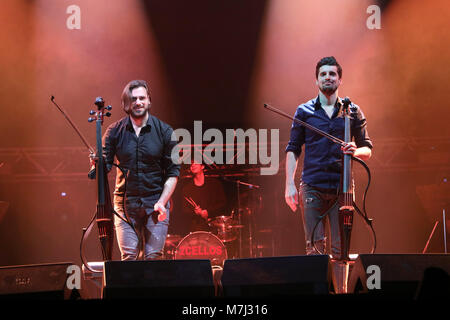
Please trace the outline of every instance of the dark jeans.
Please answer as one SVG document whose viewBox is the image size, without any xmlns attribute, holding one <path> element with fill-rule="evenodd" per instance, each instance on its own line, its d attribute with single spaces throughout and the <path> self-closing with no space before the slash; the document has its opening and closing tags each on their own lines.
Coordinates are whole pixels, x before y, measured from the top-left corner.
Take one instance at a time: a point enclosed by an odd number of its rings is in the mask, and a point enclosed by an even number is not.
<svg viewBox="0 0 450 320">
<path fill-rule="evenodd" d="M 336 192 L 320 190 L 301 182 L 299 190 L 299 197 L 306 241 L 306 254 L 309 255 L 323 253 L 321 254 L 329 253 L 326 247 L 327 239 L 325 232 L 326 226 L 328 225 L 331 232 L 331 254 L 335 257 L 339 256 L 340 252 L 340 238 L 338 212 L 338 206 L 336 202 L 338 197 Z M 319 252 L 315 249 L 313 243 L 311 242 L 313 230 L 317 223 L 318 224 L 314 232 L 314 242 Z M 328 211 L 331 208 L 328 215 L 323 218 L 321 222 L 318 223 L 320 217 Z"/>
</svg>

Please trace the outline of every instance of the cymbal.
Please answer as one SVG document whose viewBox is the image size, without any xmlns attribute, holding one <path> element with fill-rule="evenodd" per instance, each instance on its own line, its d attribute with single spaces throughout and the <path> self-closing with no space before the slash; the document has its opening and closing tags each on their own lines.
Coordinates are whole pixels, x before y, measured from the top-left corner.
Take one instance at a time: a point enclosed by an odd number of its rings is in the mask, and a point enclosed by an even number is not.
<svg viewBox="0 0 450 320">
<path fill-rule="evenodd" d="M 225 221 L 232 220 L 232 216 L 228 215 L 220 215 L 222 216 L 218 216 L 213 218 L 209 218 L 208 221 L 216 221 L 214 220 L 221 221 Z"/>
<path fill-rule="evenodd" d="M 231 223 L 216 223 L 212 222 L 208 224 L 211 227 L 215 227 L 221 229 L 241 228 L 244 228 L 244 225 L 235 224 Z"/>
<path fill-rule="evenodd" d="M 233 224 L 233 220 L 231 216 L 219 216 L 217 217 L 208 219 L 208 224 L 211 226 L 220 227 L 222 228 Z"/>
</svg>

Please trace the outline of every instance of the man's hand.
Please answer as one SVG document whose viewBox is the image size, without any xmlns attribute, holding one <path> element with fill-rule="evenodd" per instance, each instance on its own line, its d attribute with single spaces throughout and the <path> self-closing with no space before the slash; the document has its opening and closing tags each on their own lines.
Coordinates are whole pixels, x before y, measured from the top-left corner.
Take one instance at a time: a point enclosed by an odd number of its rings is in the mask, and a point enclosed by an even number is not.
<svg viewBox="0 0 450 320">
<path fill-rule="evenodd" d="M 194 212 L 198 215 L 200 215 L 203 219 L 207 220 L 208 216 L 208 211 L 206 209 L 202 209 L 200 206 L 196 206 L 198 207 L 195 207 Z"/>
<path fill-rule="evenodd" d="M 95 153 L 90 153 L 89 156 L 90 163 L 91 167 L 94 167 L 95 166 L 97 161 L 98 161 L 98 158 Z"/>
<path fill-rule="evenodd" d="M 288 184 L 287 186 L 286 184 L 285 195 L 285 200 L 286 202 L 293 212 L 294 212 L 297 210 L 298 200 L 298 192 L 296 186 L 295 188 L 295 184 Z"/>
<path fill-rule="evenodd" d="M 162 221 L 166 219 L 167 217 L 167 211 L 165 207 L 161 202 L 157 202 L 154 206 L 154 211 L 158 211 L 159 212 L 158 217 L 158 221 Z"/>
<path fill-rule="evenodd" d="M 340 147 L 344 154 L 353 155 L 354 155 L 355 152 L 357 148 L 355 143 L 353 142 L 348 142 L 350 143 L 346 143 L 344 146 Z"/>
<path fill-rule="evenodd" d="M 340 147 L 344 154 L 348 154 L 360 159 L 364 161 L 368 160 L 371 157 L 372 153 L 370 148 L 365 146 L 363 147 L 357 148 L 355 143 L 353 142 L 348 142 L 350 143 L 346 143 L 344 146 Z"/>
<path fill-rule="evenodd" d="M 88 178 L 93 180 L 96 179 L 96 164 L 98 160 L 98 158 L 95 153 L 90 153 L 89 156 L 90 166 L 90 170 L 88 173 Z"/>
<path fill-rule="evenodd" d="M 290 151 L 286 153 L 286 167 L 285 200 L 287 204 L 288 204 L 292 211 L 296 212 L 298 203 L 298 193 L 297 189 L 295 185 L 295 174 L 297 166 L 297 160 L 298 156 L 294 152 Z"/>
</svg>

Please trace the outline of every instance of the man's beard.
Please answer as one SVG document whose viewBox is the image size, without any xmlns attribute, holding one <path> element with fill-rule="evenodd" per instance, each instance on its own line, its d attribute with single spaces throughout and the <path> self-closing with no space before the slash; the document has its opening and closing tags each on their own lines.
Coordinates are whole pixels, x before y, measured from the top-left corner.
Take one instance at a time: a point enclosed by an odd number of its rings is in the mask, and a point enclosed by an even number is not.
<svg viewBox="0 0 450 320">
<path fill-rule="evenodd" d="M 136 114 L 134 110 L 132 108 L 131 115 L 132 117 L 136 119 L 140 119 L 145 117 L 147 114 L 149 109 L 148 108 L 144 110 L 145 111 L 139 114 Z"/>
<path fill-rule="evenodd" d="M 323 88 L 323 86 L 320 90 L 322 93 L 329 96 L 335 93 L 336 92 L 338 88 L 335 86 L 330 86 L 332 87 L 327 87 Z"/>
</svg>

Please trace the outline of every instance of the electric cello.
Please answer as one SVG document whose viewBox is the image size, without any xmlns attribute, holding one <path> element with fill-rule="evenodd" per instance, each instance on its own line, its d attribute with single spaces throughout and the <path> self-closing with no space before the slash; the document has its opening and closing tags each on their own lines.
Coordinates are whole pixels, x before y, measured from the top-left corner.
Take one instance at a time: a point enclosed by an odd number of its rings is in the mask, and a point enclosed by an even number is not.
<svg viewBox="0 0 450 320">
<path fill-rule="evenodd" d="M 355 210 L 353 205 L 354 201 L 354 189 L 352 175 L 352 155 L 344 153 L 342 159 L 342 166 L 341 183 L 338 201 L 338 214 L 341 245 L 341 257 L 337 260 L 348 261 L 349 259 L 350 240 L 353 222 L 353 214 Z M 348 143 L 351 142 L 351 138 L 350 115 L 349 106 L 351 102 L 349 98 L 342 99 L 344 123 L 344 143 Z"/>
<path fill-rule="evenodd" d="M 97 97 L 95 103 L 97 107 L 98 111 L 91 110 L 89 114 L 94 115 L 87 120 L 90 122 L 96 121 L 96 144 L 97 148 L 96 157 L 96 169 L 97 193 L 96 220 L 99 234 L 99 238 L 101 246 L 103 259 L 105 261 L 110 261 L 112 258 L 112 249 L 114 237 L 113 218 L 114 210 L 112 205 L 107 176 L 107 170 L 105 161 L 103 156 L 102 135 L 102 128 L 104 117 L 110 117 L 111 106 L 106 107 L 102 97 Z"/>
<path fill-rule="evenodd" d="M 94 155 L 98 160 L 96 163 L 96 170 L 92 170 L 88 176 L 92 179 L 96 178 L 97 182 L 97 201 L 96 212 L 87 228 L 83 228 L 83 232 L 80 244 L 80 254 L 83 265 L 92 272 L 96 272 L 96 270 L 92 269 L 87 262 L 84 255 L 83 245 L 85 239 L 88 235 L 95 219 L 98 227 L 103 259 L 106 261 L 112 260 L 112 247 L 114 238 L 113 223 L 113 214 L 115 214 L 112 206 L 108 183 L 106 165 L 103 157 L 102 136 L 102 132 L 101 127 L 105 116 L 110 118 L 111 114 L 109 111 L 113 108 L 110 106 L 105 107 L 103 98 L 99 97 L 95 101 L 98 111 L 90 110 L 91 117 L 87 120 L 90 122 L 96 121 L 96 134 L 97 152 L 95 152 L 86 139 L 67 114 L 55 101 L 55 97 L 51 95 L 51 101 L 63 115 L 78 135 L 88 150 L 90 155 Z"/>
</svg>

